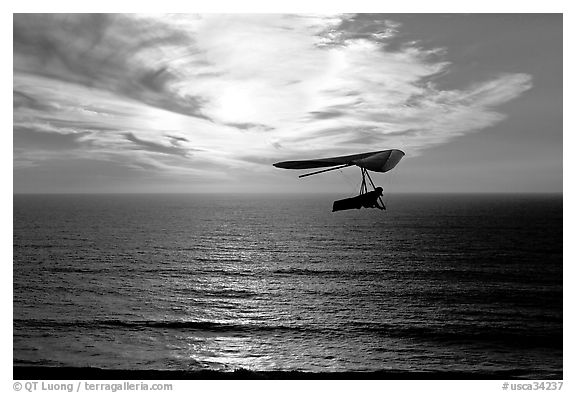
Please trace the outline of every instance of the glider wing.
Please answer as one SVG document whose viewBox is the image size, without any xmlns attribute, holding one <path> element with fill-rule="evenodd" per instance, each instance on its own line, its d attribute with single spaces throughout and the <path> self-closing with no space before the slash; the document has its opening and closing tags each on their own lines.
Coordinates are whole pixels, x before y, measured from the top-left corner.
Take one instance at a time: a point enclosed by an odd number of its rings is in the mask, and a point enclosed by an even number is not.
<svg viewBox="0 0 576 393">
<path fill-rule="evenodd" d="M 275 167 L 287 169 L 309 169 L 335 166 L 340 165 L 346 166 L 355 165 L 372 171 L 381 172 L 386 172 L 394 168 L 404 155 L 403 151 L 396 149 L 387 150 L 327 158 L 314 159 L 310 160 L 286 161 L 273 164 Z"/>
</svg>

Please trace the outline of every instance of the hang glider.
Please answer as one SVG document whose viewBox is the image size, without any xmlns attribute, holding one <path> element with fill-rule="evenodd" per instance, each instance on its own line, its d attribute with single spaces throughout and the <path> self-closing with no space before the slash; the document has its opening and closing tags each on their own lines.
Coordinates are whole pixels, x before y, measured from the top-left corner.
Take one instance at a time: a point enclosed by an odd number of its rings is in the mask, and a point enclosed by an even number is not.
<svg viewBox="0 0 576 393">
<path fill-rule="evenodd" d="M 294 161 L 286 161 L 273 164 L 276 167 L 286 169 L 309 169 L 339 166 L 337 167 L 298 176 L 304 177 L 333 170 L 355 165 L 368 170 L 378 172 L 387 172 L 395 167 L 405 154 L 402 150 L 392 149 L 387 150 L 336 157 Z"/>
<path fill-rule="evenodd" d="M 393 169 L 399 162 L 405 154 L 402 150 L 394 149 L 343 156 L 307 160 L 287 161 L 275 163 L 274 166 L 279 168 L 299 170 L 329 167 L 330 168 L 304 174 L 299 176 L 300 178 L 340 169 L 351 166 L 357 166 L 361 168 L 362 180 L 360 191 L 360 195 L 353 198 L 349 198 L 334 202 L 333 211 L 353 209 L 358 209 L 362 207 L 376 207 L 381 209 L 385 209 L 381 196 L 383 191 L 381 187 L 376 187 L 369 175 L 367 171 L 382 172 L 387 172 Z M 369 180 L 374 190 L 369 192 L 367 187 L 366 178 Z"/>
</svg>

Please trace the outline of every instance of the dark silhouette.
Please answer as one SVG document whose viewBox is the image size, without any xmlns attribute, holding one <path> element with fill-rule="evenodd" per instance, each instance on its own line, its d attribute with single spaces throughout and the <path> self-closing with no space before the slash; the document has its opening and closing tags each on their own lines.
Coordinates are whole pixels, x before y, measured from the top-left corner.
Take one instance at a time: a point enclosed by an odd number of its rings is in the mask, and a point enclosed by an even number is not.
<svg viewBox="0 0 576 393">
<path fill-rule="evenodd" d="M 385 206 L 379 204 L 379 198 L 383 193 L 382 187 L 378 187 L 373 191 L 367 192 L 358 196 L 352 198 L 348 198 L 341 200 L 335 201 L 333 205 L 333 212 L 343 210 L 366 208 L 377 208 L 381 210 L 386 210 Z"/>
</svg>

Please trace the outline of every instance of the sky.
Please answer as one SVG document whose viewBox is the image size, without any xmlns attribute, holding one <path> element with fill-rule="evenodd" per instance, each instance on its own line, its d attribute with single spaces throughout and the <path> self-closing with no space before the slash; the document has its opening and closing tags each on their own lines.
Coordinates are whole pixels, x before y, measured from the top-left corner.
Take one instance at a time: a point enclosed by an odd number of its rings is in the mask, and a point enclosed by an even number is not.
<svg viewBox="0 0 576 393">
<path fill-rule="evenodd" d="M 355 167 L 298 180 L 300 172 L 273 168 L 273 162 L 334 156 L 396 148 L 407 154 L 392 172 L 372 176 L 388 192 L 562 192 L 562 14 L 154 14 L 13 14 L 13 189 L 15 193 L 172 192 L 352 192 L 358 188 L 361 173 Z"/>
</svg>

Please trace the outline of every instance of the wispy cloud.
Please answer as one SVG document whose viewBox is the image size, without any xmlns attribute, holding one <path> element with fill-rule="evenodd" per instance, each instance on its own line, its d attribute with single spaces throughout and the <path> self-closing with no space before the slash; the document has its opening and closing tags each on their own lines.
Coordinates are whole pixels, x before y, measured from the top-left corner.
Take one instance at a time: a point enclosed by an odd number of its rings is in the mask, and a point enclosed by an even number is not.
<svg viewBox="0 0 576 393">
<path fill-rule="evenodd" d="M 14 88 L 15 160 L 27 148 L 53 150 L 59 142 L 63 147 L 84 149 L 85 157 L 98 160 L 104 157 L 125 164 L 132 162 L 167 171 L 195 170 L 221 174 L 245 164 L 254 169 L 286 157 L 313 154 L 327 155 L 388 148 L 401 148 L 413 154 L 461 135 L 492 126 L 506 118 L 497 108 L 532 88 L 531 75 L 517 73 L 494 75 L 492 79 L 451 90 L 441 90 L 435 82 L 453 68 L 442 56 L 450 48 L 422 48 L 412 41 L 398 45 L 398 35 L 404 27 L 391 16 L 317 15 L 35 15 L 14 15 Z"/>
<path fill-rule="evenodd" d="M 30 128 L 24 127 L 16 127 L 14 135 L 14 150 L 23 149 L 30 151 L 35 149 L 42 150 L 67 151 L 74 149 L 78 149 L 84 147 L 90 143 L 87 137 L 91 134 L 87 132 L 64 134 L 51 132 L 39 131 L 37 127 Z"/>
<path fill-rule="evenodd" d="M 170 144 L 168 145 L 160 143 L 144 140 L 137 137 L 132 133 L 129 132 L 124 135 L 127 140 L 133 142 L 134 144 L 133 148 L 143 150 L 165 154 L 187 157 L 188 155 L 193 149 L 189 149 L 182 147 L 180 142 L 185 141 L 189 141 L 185 138 L 175 137 L 168 137 Z"/>
<path fill-rule="evenodd" d="M 14 38 L 15 70 L 26 72 L 75 83 L 89 87 L 102 89 L 155 106 L 193 116 L 204 117 L 201 110 L 201 99 L 193 94 L 183 94 L 179 85 L 182 81 L 179 69 L 172 66 L 179 62 L 179 57 L 194 54 L 194 42 L 192 37 L 180 29 L 164 22 L 160 19 L 136 18 L 130 15 L 83 14 L 47 15 L 15 14 L 14 19 Z"/>
</svg>

